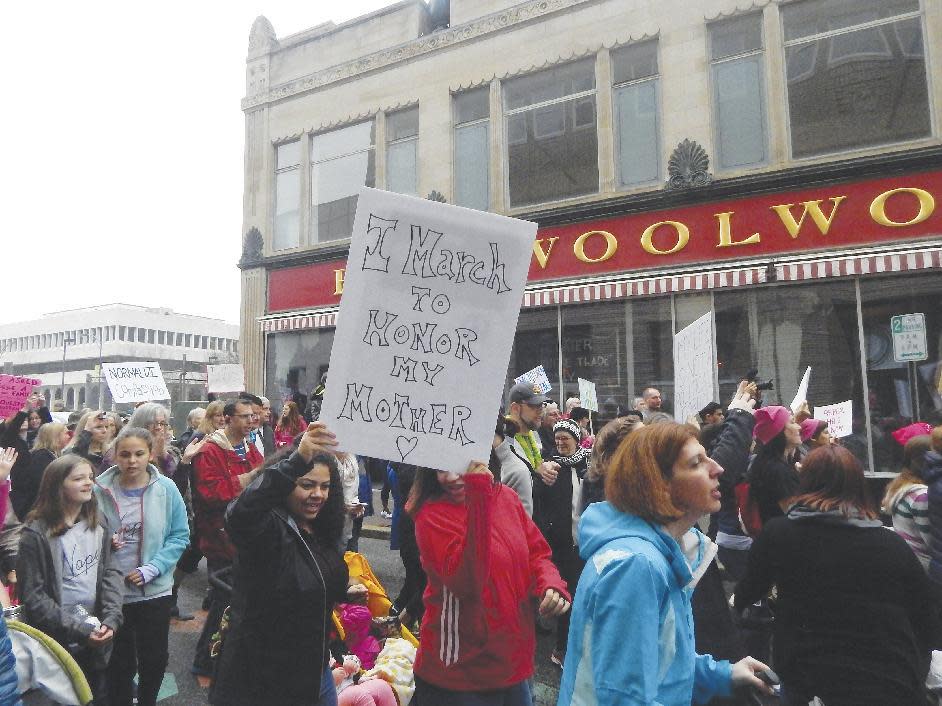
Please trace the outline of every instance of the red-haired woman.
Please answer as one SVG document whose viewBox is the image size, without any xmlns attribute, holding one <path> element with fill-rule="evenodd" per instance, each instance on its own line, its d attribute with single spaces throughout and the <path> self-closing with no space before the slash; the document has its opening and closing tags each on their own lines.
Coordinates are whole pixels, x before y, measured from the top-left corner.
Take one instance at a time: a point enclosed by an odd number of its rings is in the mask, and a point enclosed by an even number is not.
<svg viewBox="0 0 942 706">
<path fill-rule="evenodd" d="M 306 429 L 306 424 L 302 418 L 297 406 L 294 402 L 288 401 L 284 406 L 280 417 L 274 431 L 274 436 L 276 447 L 278 448 L 286 446 L 292 442 L 295 437 Z"/>
<path fill-rule="evenodd" d="M 583 514 L 579 528 L 579 548 L 586 563 L 575 598 L 558 706 L 577 704 L 684 704 L 705 702 L 716 696 L 728 696 L 733 687 L 748 685 L 769 692 L 754 673 L 767 667 L 749 656 L 734 664 L 696 654 L 690 598 L 691 590 L 708 567 L 716 551 L 710 540 L 693 527 L 701 516 L 720 510 L 719 477 L 724 470 L 707 456 L 692 427 L 664 421 L 629 433 L 611 459 L 605 481 L 606 502 L 593 503 Z"/>
<path fill-rule="evenodd" d="M 528 681 L 532 676 L 535 641 L 534 606 L 544 615 L 560 615 L 569 609 L 569 597 L 564 583 L 552 562 L 549 545 L 525 511 L 515 491 L 495 481 L 485 465 L 473 462 L 465 475 L 419 468 L 406 508 L 415 520 L 415 532 L 422 563 L 428 578 L 420 643 L 414 667 L 416 682 L 415 703 L 419 706 L 489 706 L 529 706 L 533 703 Z"/>
<path fill-rule="evenodd" d="M 850 451 L 833 444 L 812 451 L 803 464 L 798 491 L 784 517 L 770 520 L 752 546 L 746 578 L 738 585 L 734 603 L 739 611 L 768 594 L 773 584 L 777 586 L 776 616 L 774 640 L 775 669 L 782 679 L 786 704 L 806 704 L 817 695 L 829 706 L 872 704 L 905 706 L 924 702 L 924 684 L 936 635 L 936 607 L 931 600 L 928 580 L 916 556 L 900 536 L 883 528 L 869 500 L 862 467 Z"/>
</svg>

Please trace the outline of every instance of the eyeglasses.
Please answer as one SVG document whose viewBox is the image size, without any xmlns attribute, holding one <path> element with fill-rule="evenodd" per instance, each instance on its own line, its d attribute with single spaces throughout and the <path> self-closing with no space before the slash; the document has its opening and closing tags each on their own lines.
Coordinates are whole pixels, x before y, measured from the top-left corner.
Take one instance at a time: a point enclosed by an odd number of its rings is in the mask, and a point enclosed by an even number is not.
<svg viewBox="0 0 942 706">
<path fill-rule="evenodd" d="M 152 424 L 152 426 L 154 426 L 158 428 L 166 428 L 170 425 L 165 421 L 157 421 Z"/>
<path fill-rule="evenodd" d="M 254 413 L 245 413 L 241 414 L 236 414 L 230 415 L 233 417 L 243 419 L 257 418 L 259 416 Z"/>
</svg>

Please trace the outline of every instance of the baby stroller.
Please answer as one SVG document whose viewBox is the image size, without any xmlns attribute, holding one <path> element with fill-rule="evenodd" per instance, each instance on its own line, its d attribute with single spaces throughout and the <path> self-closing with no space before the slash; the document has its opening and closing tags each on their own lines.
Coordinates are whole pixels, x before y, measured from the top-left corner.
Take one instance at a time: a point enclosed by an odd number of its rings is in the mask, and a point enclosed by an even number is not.
<svg viewBox="0 0 942 706">
<path fill-rule="evenodd" d="M 56 703 L 72 706 L 86 706 L 92 702 L 92 692 L 80 667 L 66 649 L 55 640 L 44 633 L 18 620 L 20 608 L 14 607 L 4 611 L 4 619 L 12 645 L 19 692 L 27 698 L 26 703 L 37 703 L 30 695 L 39 692 Z"/>
</svg>

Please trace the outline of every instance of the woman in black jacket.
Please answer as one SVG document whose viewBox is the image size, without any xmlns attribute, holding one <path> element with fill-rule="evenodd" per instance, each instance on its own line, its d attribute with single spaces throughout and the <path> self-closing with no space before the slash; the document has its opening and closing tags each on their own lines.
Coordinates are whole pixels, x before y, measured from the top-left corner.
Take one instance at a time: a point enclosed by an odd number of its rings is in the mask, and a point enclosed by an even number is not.
<svg viewBox="0 0 942 706">
<path fill-rule="evenodd" d="M 775 609 L 774 668 L 782 680 L 786 704 L 806 704 L 817 695 L 829 706 L 908 706 L 925 702 L 924 685 L 932 650 L 937 644 L 937 606 L 932 599 L 927 577 L 914 553 L 900 536 L 883 528 L 869 500 L 862 468 L 856 458 L 844 447 L 830 446 L 814 450 L 803 463 L 798 492 L 785 516 L 768 521 L 751 548 L 746 578 L 736 587 L 735 607 L 741 611 L 777 586 Z"/>
<path fill-rule="evenodd" d="M 779 406 L 767 406 L 755 411 L 754 435 L 760 445 L 750 470 L 750 494 L 756 501 L 763 523 L 783 515 L 789 500 L 796 493 L 799 483 L 796 453 L 801 444 L 800 427 L 789 409 Z"/>
<path fill-rule="evenodd" d="M 25 518 L 35 503 L 45 468 L 60 455 L 62 450 L 68 442 L 68 434 L 65 424 L 52 422 L 42 425 L 37 436 L 29 455 L 29 463 L 25 470 L 20 472 L 13 480 L 13 488 L 11 492 L 11 501 L 14 511 L 19 518 Z"/>
<path fill-rule="evenodd" d="M 209 702 L 229 706 L 334 706 L 337 698 L 333 677 L 328 667 L 328 641 L 333 605 L 346 597 L 348 570 L 337 548 L 342 531 L 344 510 L 338 467 L 331 451 L 337 442 L 322 423 L 314 423 L 305 431 L 295 454 L 265 469 L 261 480 L 247 487 L 227 511 L 226 524 L 230 537 L 237 548 L 229 629 L 224 640 Z"/>
<path fill-rule="evenodd" d="M 553 428 L 556 451 L 550 459 L 556 465 L 557 475 L 551 485 L 540 477 L 534 478 L 534 521 L 540 529 L 552 550 L 552 559 L 573 596 L 584 565 L 576 546 L 574 521 L 577 516 L 580 488 L 587 471 L 592 451 L 581 446 L 581 429 L 577 423 L 568 419 L 557 421 Z M 559 616 L 556 628 L 556 646 L 550 657 L 552 663 L 562 669 L 568 639 L 569 625 L 569 612 Z"/>
</svg>

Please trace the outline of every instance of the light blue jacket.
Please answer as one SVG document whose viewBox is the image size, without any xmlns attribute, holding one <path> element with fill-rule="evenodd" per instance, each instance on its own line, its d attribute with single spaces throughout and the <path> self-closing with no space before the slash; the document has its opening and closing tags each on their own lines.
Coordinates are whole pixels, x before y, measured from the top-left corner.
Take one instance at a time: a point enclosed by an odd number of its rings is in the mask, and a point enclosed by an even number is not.
<svg viewBox="0 0 942 706">
<path fill-rule="evenodd" d="M 558 706 L 687 706 L 731 693 L 731 663 L 695 653 L 694 626 L 690 600 L 693 573 L 679 544 L 662 529 L 638 517 L 621 512 L 607 502 L 592 504 L 581 517 L 579 527 L 580 553 L 587 562 L 579 582 L 574 603 Z M 704 557 L 705 537 L 695 528 L 689 542 L 694 546 L 694 572 Z"/>
<path fill-rule="evenodd" d="M 189 527 L 184 502 L 175 483 L 160 473 L 154 465 L 148 465 L 150 480 L 143 495 L 142 538 L 138 566 L 149 564 L 158 570 L 159 574 L 141 589 L 142 596 L 156 596 L 171 590 L 173 582 L 173 569 L 189 542 Z M 113 531 L 120 527 L 117 502 L 112 490 L 118 482 L 119 471 L 117 466 L 113 466 L 97 477 L 95 491 L 101 509 Z"/>
</svg>

